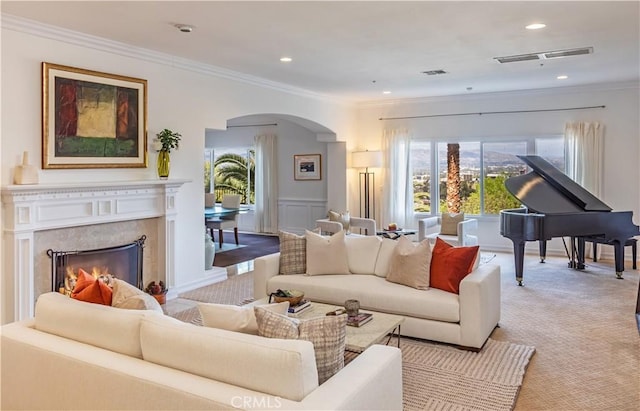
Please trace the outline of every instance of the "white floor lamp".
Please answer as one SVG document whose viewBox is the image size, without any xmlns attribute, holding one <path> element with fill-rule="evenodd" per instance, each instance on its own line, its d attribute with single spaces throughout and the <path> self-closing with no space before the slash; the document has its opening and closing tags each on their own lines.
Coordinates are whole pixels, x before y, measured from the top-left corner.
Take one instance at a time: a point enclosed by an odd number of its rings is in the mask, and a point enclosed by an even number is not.
<svg viewBox="0 0 640 411">
<path fill-rule="evenodd" d="M 368 168 L 378 168 L 382 166 L 382 151 L 356 151 L 352 153 L 352 167 L 361 169 L 364 168 L 366 172 L 359 172 L 360 215 L 365 218 L 375 218 L 375 173 L 369 172 Z"/>
</svg>

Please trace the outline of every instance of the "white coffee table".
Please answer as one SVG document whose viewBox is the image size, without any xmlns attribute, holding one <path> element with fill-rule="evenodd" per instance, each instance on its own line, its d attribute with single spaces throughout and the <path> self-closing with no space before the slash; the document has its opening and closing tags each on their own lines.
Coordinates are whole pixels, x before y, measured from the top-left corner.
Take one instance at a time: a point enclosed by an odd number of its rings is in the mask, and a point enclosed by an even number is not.
<svg viewBox="0 0 640 411">
<path fill-rule="evenodd" d="M 359 353 L 362 352 L 371 346 L 382 341 L 388 335 L 387 345 L 393 335 L 397 336 L 397 345 L 400 346 L 401 325 L 404 321 L 404 317 L 396 315 L 365 310 L 360 311 L 374 314 L 372 320 L 360 327 L 346 326 L 346 350 Z M 344 307 L 337 305 L 320 303 L 311 301 L 311 307 L 295 314 L 289 314 L 291 318 L 306 319 L 326 316 L 326 313 Z M 268 297 L 251 303 L 249 305 L 258 305 L 268 303 Z"/>
</svg>

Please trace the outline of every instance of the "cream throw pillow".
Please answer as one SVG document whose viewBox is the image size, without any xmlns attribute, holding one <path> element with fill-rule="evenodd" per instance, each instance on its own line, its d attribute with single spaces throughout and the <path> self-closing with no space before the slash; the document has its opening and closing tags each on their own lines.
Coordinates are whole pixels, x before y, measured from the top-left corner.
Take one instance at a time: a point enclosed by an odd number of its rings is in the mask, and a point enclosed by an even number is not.
<svg viewBox="0 0 640 411">
<path fill-rule="evenodd" d="M 151 310 L 163 313 L 162 307 L 155 298 L 123 280 L 118 279 L 114 279 L 113 285 L 112 302 L 113 307 L 124 309 L 145 310 Z"/>
<path fill-rule="evenodd" d="M 224 304 L 204 303 L 198 303 L 198 308 L 202 318 L 204 327 L 223 329 L 248 334 L 258 335 L 258 327 L 253 306 L 245 307 Z M 289 306 L 289 301 L 280 303 L 261 305 L 260 306 L 266 309 L 283 315 L 287 314 Z"/>
<path fill-rule="evenodd" d="M 441 228 L 440 235 L 450 235 L 457 236 L 457 223 L 464 221 L 464 213 L 453 214 L 447 213 L 443 213 L 441 217 Z"/>
<path fill-rule="evenodd" d="M 329 220 L 332 221 L 339 222 L 343 225 L 343 230 L 347 232 L 348 234 L 350 231 L 350 212 L 346 211 L 342 213 L 331 210 L 329 210 L 328 215 Z"/>
<path fill-rule="evenodd" d="M 307 230 L 306 233 L 307 246 L 306 251 L 306 275 L 337 274 L 350 274 L 347 252 L 345 241 L 345 232 L 341 231 L 329 237 L 319 235 Z"/>
<path fill-rule="evenodd" d="M 389 272 L 385 280 L 405 285 L 421 290 L 425 290 L 429 288 L 430 276 L 431 250 L 427 238 L 415 246 L 404 235 L 399 238 L 390 263 Z"/>
<path fill-rule="evenodd" d="M 344 358 L 346 339 L 346 328 L 347 318 L 346 314 L 335 316 L 325 316 L 309 319 L 300 320 L 271 312 L 258 305 L 255 309 L 259 335 L 270 338 L 307 340 L 313 342 L 319 383 L 320 385 L 344 367 Z"/>
<path fill-rule="evenodd" d="M 345 236 L 345 241 L 348 257 L 349 269 L 352 274 L 374 274 L 376 259 L 371 257 L 378 255 L 383 240 L 377 236 Z"/>
<path fill-rule="evenodd" d="M 382 277 L 386 277 L 389 271 L 389 267 L 396 245 L 397 247 L 398 242 L 387 238 L 383 238 L 376 260 L 374 272 L 376 276 Z"/>
</svg>

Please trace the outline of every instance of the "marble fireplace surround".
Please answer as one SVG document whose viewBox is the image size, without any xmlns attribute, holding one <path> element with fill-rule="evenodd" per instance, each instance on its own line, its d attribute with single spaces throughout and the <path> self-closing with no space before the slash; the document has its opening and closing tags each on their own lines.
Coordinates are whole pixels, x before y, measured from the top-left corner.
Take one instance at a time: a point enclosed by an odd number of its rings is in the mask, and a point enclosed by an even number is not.
<svg viewBox="0 0 640 411">
<path fill-rule="evenodd" d="M 105 245 L 111 245 L 111 241 L 120 241 L 123 234 L 123 227 L 127 227 L 123 236 L 136 236 L 141 231 L 149 237 L 157 237 L 145 251 L 146 266 L 143 280 L 163 280 L 170 288 L 175 284 L 177 191 L 187 181 L 178 179 L 82 183 L 23 185 L 2 186 L 3 220 L 3 243 L 4 249 L 2 285 L 2 324 L 33 317 L 36 296 L 50 290 L 50 271 L 41 255 L 43 246 L 48 248 L 53 244 L 44 245 L 40 239 L 70 237 L 69 233 L 77 232 L 79 237 L 84 237 L 87 232 L 114 233 L 105 236 Z"/>
</svg>

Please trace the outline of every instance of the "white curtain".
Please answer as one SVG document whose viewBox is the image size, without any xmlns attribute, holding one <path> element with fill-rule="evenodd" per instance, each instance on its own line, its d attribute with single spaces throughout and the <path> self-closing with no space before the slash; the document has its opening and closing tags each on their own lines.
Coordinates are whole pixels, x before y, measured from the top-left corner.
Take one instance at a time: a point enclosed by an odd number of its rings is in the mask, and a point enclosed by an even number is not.
<svg viewBox="0 0 640 411">
<path fill-rule="evenodd" d="M 275 135 L 259 135 L 255 137 L 256 148 L 255 161 L 255 231 L 263 233 L 277 233 L 278 229 L 278 220 L 277 222 L 278 210 L 277 204 L 278 196 L 277 171 L 277 148 Z"/>
<path fill-rule="evenodd" d="M 603 126 L 597 122 L 590 123 L 582 122 L 576 123 L 567 123 L 565 126 L 565 160 L 567 175 L 595 196 L 600 198 L 602 193 L 603 157 Z"/>
<path fill-rule="evenodd" d="M 582 122 L 576 123 L 567 123 L 565 126 L 565 162 L 567 175 L 587 190 L 597 198 L 601 198 L 602 190 L 603 160 L 603 126 L 597 122 L 590 123 Z M 585 249 L 585 256 L 592 254 L 592 247 L 590 243 L 587 243 Z M 599 248 L 597 254 L 601 253 L 602 248 Z"/>
<path fill-rule="evenodd" d="M 404 228 L 411 226 L 413 219 L 413 191 L 410 158 L 410 132 L 404 130 L 385 130 L 383 134 L 382 143 L 384 162 L 384 173 L 381 217 L 384 228 L 390 223 L 395 223 Z"/>
</svg>

